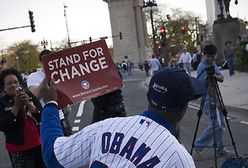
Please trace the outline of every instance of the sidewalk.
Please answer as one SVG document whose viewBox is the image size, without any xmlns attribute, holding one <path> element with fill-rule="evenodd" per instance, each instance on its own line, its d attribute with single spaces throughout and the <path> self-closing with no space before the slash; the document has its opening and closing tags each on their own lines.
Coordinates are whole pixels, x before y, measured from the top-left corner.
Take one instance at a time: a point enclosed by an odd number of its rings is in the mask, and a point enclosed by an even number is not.
<svg viewBox="0 0 248 168">
<path fill-rule="evenodd" d="M 241 73 L 236 71 L 234 76 L 230 77 L 229 75 L 229 71 L 227 70 L 221 70 L 221 72 L 224 76 L 224 81 L 223 83 L 219 83 L 219 85 L 222 97 L 225 105 L 228 106 L 245 109 L 246 110 L 248 110 L 248 73 L 244 73 L 244 72 Z M 149 78 L 146 78 L 146 84 L 148 85 L 150 81 L 151 77 L 147 77 Z M 193 71 L 192 74 L 193 77 L 196 77 L 196 71 Z"/>
</svg>

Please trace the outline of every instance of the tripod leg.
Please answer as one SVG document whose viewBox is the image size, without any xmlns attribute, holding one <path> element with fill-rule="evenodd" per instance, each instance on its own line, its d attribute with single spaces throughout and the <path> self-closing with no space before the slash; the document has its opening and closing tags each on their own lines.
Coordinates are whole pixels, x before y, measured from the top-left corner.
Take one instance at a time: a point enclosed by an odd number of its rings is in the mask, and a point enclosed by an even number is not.
<svg viewBox="0 0 248 168">
<path fill-rule="evenodd" d="M 216 96 L 215 90 L 216 92 L 215 85 L 216 81 L 213 77 L 213 76 L 208 77 L 210 78 L 210 87 L 209 91 L 210 97 L 210 117 L 212 121 L 213 131 L 213 138 L 214 154 L 215 164 L 215 168 L 217 168 L 217 148 L 216 131 L 216 126 L 220 127 L 220 125 L 216 123 L 218 122 L 217 119 L 216 106 L 216 102 L 217 102 L 216 98 L 215 94 Z"/>
<path fill-rule="evenodd" d="M 223 113 L 225 120 L 228 130 L 230 138 L 231 138 L 231 142 L 233 146 L 235 153 L 236 157 L 239 157 L 237 150 L 236 145 L 234 141 L 234 140 L 231 130 L 228 119 L 227 118 L 227 111 L 225 107 L 223 99 L 221 95 L 221 94 L 217 81 L 215 81 L 215 88 L 217 95 L 217 97 L 220 103 L 221 110 Z"/>
<path fill-rule="evenodd" d="M 213 138 L 214 154 L 215 164 L 215 168 L 217 168 L 217 147 L 216 132 L 216 124 L 217 120 L 215 119 L 217 119 L 216 112 L 216 106 L 214 102 L 211 102 L 214 104 L 211 104 L 210 113 L 211 113 L 213 114 L 209 114 L 212 116 L 211 117 L 213 128 Z"/>
<path fill-rule="evenodd" d="M 198 119 L 196 127 L 194 134 L 194 136 L 191 148 L 190 154 L 192 155 L 193 151 L 193 149 L 195 146 L 194 145 L 196 138 L 199 126 L 200 121 L 202 114 L 202 110 L 199 110 L 198 113 Z"/>
<path fill-rule="evenodd" d="M 202 114 L 202 112 L 204 105 L 206 97 L 206 95 L 208 88 L 208 82 L 206 82 L 205 85 L 205 89 L 204 94 L 202 98 L 200 107 L 198 113 L 197 112 L 198 119 L 196 127 L 194 134 L 194 136 L 191 148 L 190 154 L 192 155 L 193 151 L 193 149 L 195 146 L 195 142 L 199 126 L 200 121 Z"/>
<path fill-rule="evenodd" d="M 230 127 L 229 122 L 226 115 L 225 117 L 224 115 L 227 126 L 228 130 L 232 143 L 232 145 L 233 145 L 236 157 L 239 157 L 236 147 L 236 145 L 234 141 L 234 140 Z"/>
</svg>

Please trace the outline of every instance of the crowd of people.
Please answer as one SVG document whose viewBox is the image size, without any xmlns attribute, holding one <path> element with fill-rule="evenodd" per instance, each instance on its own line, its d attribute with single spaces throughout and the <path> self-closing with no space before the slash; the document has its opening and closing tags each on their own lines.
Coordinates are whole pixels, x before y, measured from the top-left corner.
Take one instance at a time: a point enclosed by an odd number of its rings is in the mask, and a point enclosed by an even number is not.
<svg viewBox="0 0 248 168">
<path fill-rule="evenodd" d="M 124 79 L 128 77 L 129 76 L 131 76 L 134 68 L 134 66 L 133 62 L 130 61 L 130 59 L 126 58 L 120 63 L 116 63 L 117 70 L 120 72 L 121 72 L 122 78 L 124 78 Z"/>
<path fill-rule="evenodd" d="M 197 53 L 190 54 L 185 48 L 175 56 L 170 53 L 167 60 L 168 67 L 163 67 L 163 63 L 153 54 L 150 60 L 145 60 L 140 68 L 145 70 L 147 76 L 152 75 L 147 94 L 148 103 L 146 111 L 136 116 L 126 117 L 126 111 L 121 90 L 117 90 L 113 92 L 92 99 L 94 107 L 92 125 L 84 128 L 80 131 L 72 135 L 71 129 L 68 118 L 70 111 L 70 107 L 58 110 L 57 104 L 57 97 L 56 88 L 53 79 L 48 86 L 44 72 L 43 67 L 39 70 L 28 75 L 24 75 L 12 68 L 7 68 L 1 71 L 0 76 L 0 86 L 1 90 L 0 103 L 0 130 L 4 133 L 6 140 L 5 146 L 8 152 L 13 168 L 66 167 L 73 167 L 85 165 L 91 165 L 91 167 L 121 166 L 123 167 L 133 165 L 140 167 L 170 167 L 174 165 L 178 167 L 184 166 L 190 168 L 195 167 L 193 159 L 179 141 L 179 122 L 185 114 L 189 101 L 199 98 L 203 93 L 203 87 L 205 84 L 206 73 L 205 71 L 199 80 L 192 80 L 191 73 L 192 65 L 199 60 L 199 65 L 197 69 L 197 74 L 200 75 L 207 65 L 214 65 L 215 71 L 214 77 L 220 82 L 224 80 L 214 61 L 217 49 L 214 45 L 206 45 L 200 60 L 200 62 Z M 232 153 L 224 147 L 222 140 L 225 128 L 225 122 L 221 109 L 217 106 L 216 111 L 219 113 L 221 120 L 215 123 L 216 131 L 217 152 L 220 156 Z M 213 126 L 211 122 L 199 137 L 195 143 L 195 150 L 198 154 L 201 153 L 211 140 L 213 133 Z M 121 78 L 126 78 L 132 74 L 133 63 L 127 59 L 120 63 L 116 64 L 116 66 Z M 233 54 L 233 50 L 229 41 L 226 44 L 225 55 L 230 71 L 230 75 L 234 75 Z M 203 110 L 211 121 L 210 102 L 209 100 L 216 96 L 207 92 Z M 40 64 L 43 56 L 52 53 L 48 50 L 44 50 L 39 54 Z M 136 144 L 141 145 L 134 152 L 133 149 Z M 159 144 L 165 148 L 160 148 L 152 144 Z M 169 153 L 165 151 L 166 147 L 171 148 Z M 168 157 L 174 153 L 178 154 L 172 157 Z M 150 157 L 146 158 L 149 152 Z"/>
<path fill-rule="evenodd" d="M 179 54 L 174 55 L 170 52 L 168 53 L 167 60 L 165 63 L 162 58 L 159 58 L 154 55 L 153 54 L 149 60 L 145 60 L 142 66 L 143 66 L 147 77 L 151 75 L 151 76 L 155 74 L 159 71 L 164 67 L 182 68 L 186 70 L 188 74 L 191 74 L 191 70 L 196 68 L 200 61 L 201 57 L 201 55 L 194 53 L 192 53 L 188 52 L 186 47 L 184 47 L 183 50 L 178 53 Z"/>
<path fill-rule="evenodd" d="M 170 51 L 168 54 L 166 63 L 165 64 L 161 57 L 157 57 L 153 54 L 149 60 L 145 60 L 143 64 L 142 65 L 144 68 L 147 77 L 154 74 L 157 71 L 161 69 L 165 66 L 170 67 L 175 67 L 182 68 L 186 70 L 188 74 L 191 74 L 192 69 L 193 70 L 197 70 L 198 65 L 200 64 L 201 60 L 204 55 L 204 53 L 199 51 L 189 52 L 186 47 L 182 47 L 184 48 L 176 54 L 173 55 Z M 236 75 L 235 74 L 235 50 L 231 41 L 227 40 L 224 45 L 224 52 L 223 50 L 224 59 L 221 65 L 219 66 L 224 69 L 228 69 L 229 71 L 230 76 Z M 245 47 L 246 55 L 248 55 L 248 45 L 247 43 Z"/>
</svg>

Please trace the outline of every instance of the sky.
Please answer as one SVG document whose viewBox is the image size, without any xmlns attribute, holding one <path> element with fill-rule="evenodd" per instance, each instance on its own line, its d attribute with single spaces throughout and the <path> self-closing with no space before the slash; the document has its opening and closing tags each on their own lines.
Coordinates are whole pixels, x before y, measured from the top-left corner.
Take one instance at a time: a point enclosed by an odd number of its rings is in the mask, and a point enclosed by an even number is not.
<svg viewBox="0 0 248 168">
<path fill-rule="evenodd" d="M 0 31 L 0 50 L 7 48 L 9 45 L 20 42 L 24 40 L 30 40 L 34 43 L 40 45 L 42 40 L 47 40 L 50 44 L 50 40 L 55 46 L 55 43 L 67 38 L 66 25 L 65 20 L 63 3 L 67 6 L 66 10 L 70 37 L 72 41 L 80 41 L 89 39 L 89 37 L 96 38 L 107 36 L 111 36 L 111 28 L 107 3 L 102 0 L 0 0 L 0 29 L 1 29 L 19 26 L 29 25 L 28 9 L 34 12 L 33 13 L 35 22 L 36 32 L 32 34 L 30 27 L 21 29 L 6 31 Z M 181 8 L 187 11 L 191 11 L 200 16 L 206 22 L 206 11 L 205 0 L 157 0 L 158 7 L 165 9 L 164 13 L 170 13 L 170 8 Z M 248 12 L 246 12 L 248 4 L 248 0 L 239 0 L 239 5 L 234 5 L 234 0 L 232 0 L 230 9 L 232 17 L 238 16 L 242 19 L 248 19 Z M 108 45 L 112 45 L 112 41 L 109 37 L 107 40 Z"/>
</svg>

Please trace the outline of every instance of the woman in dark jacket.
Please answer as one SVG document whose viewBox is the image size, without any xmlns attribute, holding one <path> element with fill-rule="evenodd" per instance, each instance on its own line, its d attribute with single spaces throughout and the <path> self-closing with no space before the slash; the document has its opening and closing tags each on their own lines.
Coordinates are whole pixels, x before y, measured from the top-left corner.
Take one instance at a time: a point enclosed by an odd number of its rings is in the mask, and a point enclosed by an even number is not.
<svg viewBox="0 0 248 168">
<path fill-rule="evenodd" d="M 26 91 L 22 87 L 23 82 L 22 78 L 20 74 L 17 70 L 13 69 L 4 69 L 0 74 L 0 86 L 4 93 L 0 98 L 0 131 L 4 132 L 6 139 L 6 148 L 10 155 L 14 168 L 41 168 L 45 167 L 42 159 L 41 150 L 41 143 L 39 133 L 39 125 L 41 114 L 42 107 L 36 97 L 30 92 Z"/>
</svg>

